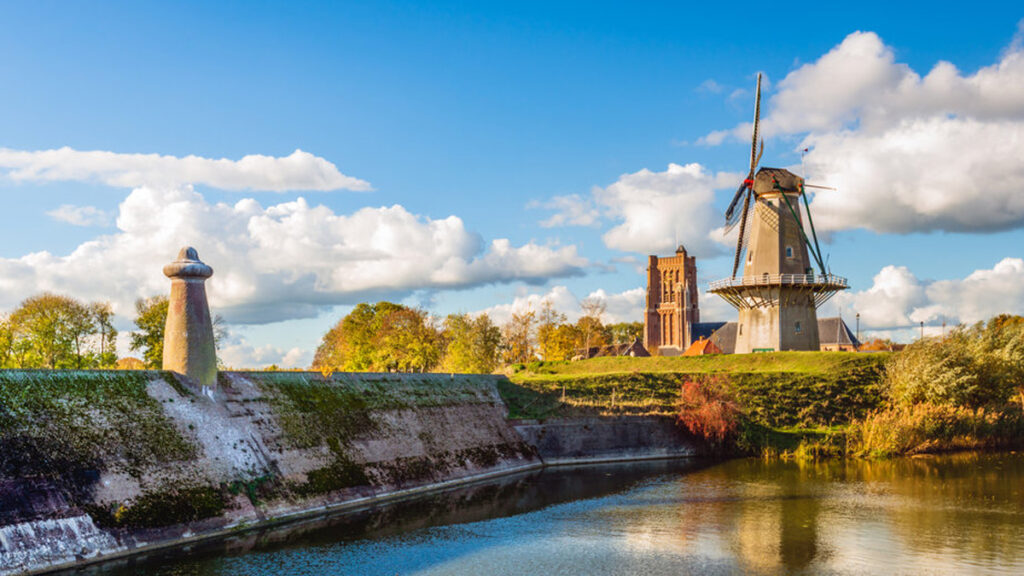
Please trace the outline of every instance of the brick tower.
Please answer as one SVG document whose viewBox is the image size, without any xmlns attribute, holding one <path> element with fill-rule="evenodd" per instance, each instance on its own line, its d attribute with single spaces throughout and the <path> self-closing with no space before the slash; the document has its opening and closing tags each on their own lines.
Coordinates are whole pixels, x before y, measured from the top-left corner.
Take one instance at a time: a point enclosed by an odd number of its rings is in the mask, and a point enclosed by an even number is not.
<svg viewBox="0 0 1024 576">
<path fill-rule="evenodd" d="M 684 247 L 679 245 L 675 256 L 667 257 L 649 256 L 644 337 L 644 345 L 651 354 L 679 355 L 689 347 L 692 341 L 692 324 L 699 322 L 699 311 L 695 257 L 688 256 Z"/>
</svg>

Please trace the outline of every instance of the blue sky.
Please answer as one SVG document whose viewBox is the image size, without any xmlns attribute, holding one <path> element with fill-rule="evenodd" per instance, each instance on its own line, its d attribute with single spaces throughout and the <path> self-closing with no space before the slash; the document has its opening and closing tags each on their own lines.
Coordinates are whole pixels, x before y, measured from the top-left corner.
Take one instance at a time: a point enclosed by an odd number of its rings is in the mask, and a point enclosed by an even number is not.
<svg viewBox="0 0 1024 576">
<path fill-rule="evenodd" d="M 563 286 L 576 300 L 603 289 L 614 320 L 635 316 L 642 276 L 634 262 L 659 249 L 650 236 L 696 238 L 702 282 L 726 275 L 731 261 L 727 246 L 704 241 L 735 187 L 728 174 L 744 171 L 748 145 L 738 137 L 712 144 L 705 139 L 715 131 L 742 130 L 751 115 L 753 77 L 766 73 L 765 115 L 776 119 L 762 165 L 799 166 L 802 142 L 818 146 L 808 157 L 824 180 L 841 180 L 843 197 L 828 204 L 835 224 L 827 250 L 834 271 L 849 276 L 853 290 L 840 304 L 849 312 L 869 309 L 878 334 L 906 335 L 907 324 L 973 320 L 995 310 L 1024 313 L 1024 296 L 1010 286 L 1024 252 L 1023 160 L 982 157 L 963 166 L 990 176 L 994 187 L 962 190 L 979 199 L 977 213 L 954 201 L 875 226 L 872 211 L 915 212 L 879 193 L 858 204 L 854 173 L 889 183 L 893 167 L 872 151 L 886 141 L 906 152 L 943 136 L 948 142 L 917 155 L 925 168 L 899 173 L 893 195 L 928 189 L 945 150 L 980 149 L 969 137 L 991 144 L 994 135 L 1020 150 L 1024 104 L 1016 79 L 1022 9 L 1016 3 L 934 4 L 927 10 L 886 4 L 791 3 L 767 11 L 764 4 L 444 3 L 107 3 L 7 2 L 0 7 L 0 148 L 21 153 L 61 149 L 237 160 L 249 154 L 283 158 L 299 149 L 333 165 L 341 175 L 368 182 L 373 191 L 311 190 L 301 177 L 293 190 L 266 191 L 267 185 L 227 191 L 216 177 L 192 182 L 195 196 L 180 195 L 185 182 L 136 180 L 126 187 L 94 173 L 95 158 L 66 155 L 46 165 L 61 177 L 13 175 L 23 164 L 0 163 L 1 246 L 0 308 L 8 310 L 37 288 L 123 302 L 161 288 L 159 269 L 177 250 L 125 263 L 131 244 L 161 249 L 184 241 L 221 258 L 248 250 L 253 263 L 266 263 L 266 252 L 252 248 L 253 211 L 235 210 L 238 232 L 217 239 L 214 205 L 252 199 L 264 210 L 302 197 L 313 212 L 320 205 L 355 230 L 385 229 L 410 220 L 374 212 L 359 226 L 345 219 L 360 210 L 397 206 L 427 229 L 456 216 L 452 254 L 468 268 L 426 280 L 427 268 L 351 288 L 352 269 L 304 263 L 319 258 L 333 223 L 304 239 L 282 233 L 282 259 L 253 279 L 240 270 L 233 285 L 215 274 L 211 295 L 234 326 L 237 364 L 306 359 L 321 335 L 354 301 L 388 297 L 425 305 L 438 314 L 489 309 L 500 317 L 518 297 L 521 305 Z M 611 203 L 640 194 L 646 185 L 664 192 L 674 227 L 611 242 L 606 234 L 623 223 L 643 226 L 642 210 L 632 221 Z M 208 215 L 207 227 L 165 226 L 155 217 L 145 242 L 118 227 L 117 218 L 130 194 L 136 211 L 120 214 L 126 223 L 174 203 Z M 795 119 L 807 94 L 827 91 L 832 77 L 870 103 L 812 112 L 829 117 L 814 125 Z M 589 226 L 540 225 L 556 213 L 552 199 L 574 196 L 594 220 Z M 505 254 L 490 244 L 497 239 L 543 251 L 527 281 L 506 270 L 536 253 Z M 926 77 L 940 61 L 956 66 L 955 83 L 925 82 L 909 94 L 898 89 L 908 76 Z M 704 176 L 664 183 L 671 164 L 700 166 Z M 412 260 L 427 261 L 441 249 L 413 239 Z M 270 315 L 273 298 L 308 300 L 303 307 Z M 237 261 L 206 261 L 227 273 L 251 262 L 240 255 Z M 952 303 L 950 293 L 976 293 L 977 306 Z M 731 316 L 731 309 L 709 302 L 705 317 Z M 963 188 L 951 187 L 907 202 L 924 203 Z M 949 119 L 984 123 L 978 128 L 939 125 Z M 819 75 L 808 78 L 795 73 L 817 64 Z M 127 268 L 121 281 L 84 277 L 116 274 Z M 135 188 L 178 189 L 144 196 Z M 129 328 L 131 312 L 122 304 L 122 327 Z M 99 242 L 87 259 L 71 256 Z M 855 61 L 822 59 L 834 51 Z M 628 179 L 646 168 L 654 177 Z M 560 292 L 567 313 L 574 301 Z M 857 160 L 838 166 L 838 154 Z"/>
</svg>

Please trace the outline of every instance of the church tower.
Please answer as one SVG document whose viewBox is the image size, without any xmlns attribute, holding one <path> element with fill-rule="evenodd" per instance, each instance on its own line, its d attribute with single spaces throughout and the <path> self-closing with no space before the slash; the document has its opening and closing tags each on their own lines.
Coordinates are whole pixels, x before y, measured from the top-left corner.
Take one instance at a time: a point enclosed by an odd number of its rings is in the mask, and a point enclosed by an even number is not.
<svg viewBox="0 0 1024 576">
<path fill-rule="evenodd" d="M 649 256 L 645 318 L 644 346 L 650 353 L 664 355 L 679 355 L 689 347 L 692 341 L 692 325 L 699 322 L 699 309 L 695 257 L 689 256 L 681 244 L 677 249 L 675 256 L 667 257 Z"/>
</svg>

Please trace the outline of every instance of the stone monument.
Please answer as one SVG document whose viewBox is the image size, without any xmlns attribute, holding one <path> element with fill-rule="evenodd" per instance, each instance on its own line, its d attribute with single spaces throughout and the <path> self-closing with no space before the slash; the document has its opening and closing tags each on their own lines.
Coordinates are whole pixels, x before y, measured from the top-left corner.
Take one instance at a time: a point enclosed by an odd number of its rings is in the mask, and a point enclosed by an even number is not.
<svg viewBox="0 0 1024 576">
<path fill-rule="evenodd" d="M 181 249 L 176 260 L 163 268 L 163 273 L 172 280 L 164 338 L 163 359 L 163 369 L 184 375 L 201 386 L 204 392 L 211 391 L 216 384 L 217 364 L 213 327 L 205 289 L 205 280 L 214 274 L 212 268 L 199 260 L 197 251 L 190 246 Z"/>
</svg>

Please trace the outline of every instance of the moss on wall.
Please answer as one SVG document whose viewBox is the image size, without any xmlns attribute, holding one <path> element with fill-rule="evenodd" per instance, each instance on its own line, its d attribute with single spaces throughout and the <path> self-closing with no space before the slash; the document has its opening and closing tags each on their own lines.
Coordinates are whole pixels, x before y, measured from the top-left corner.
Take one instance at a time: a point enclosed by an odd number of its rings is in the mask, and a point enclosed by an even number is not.
<svg viewBox="0 0 1024 576">
<path fill-rule="evenodd" d="M 152 492 L 143 495 L 130 504 L 116 504 L 108 506 L 85 506 L 97 525 L 106 527 L 153 528 L 185 523 L 219 516 L 225 511 L 227 499 L 224 488 L 217 488 L 210 486 L 189 486 Z"/>
<path fill-rule="evenodd" d="M 147 382 L 164 373 L 139 371 L 0 371 L 0 474 L 16 477 L 37 475 L 70 480 L 70 485 L 78 485 L 112 466 L 137 477 L 145 467 L 155 462 L 171 462 L 189 460 L 196 456 L 197 448 L 180 434 L 164 413 L 159 403 L 147 394 Z"/>
</svg>

